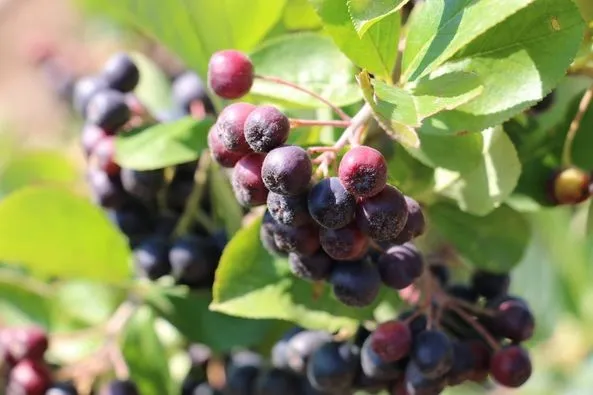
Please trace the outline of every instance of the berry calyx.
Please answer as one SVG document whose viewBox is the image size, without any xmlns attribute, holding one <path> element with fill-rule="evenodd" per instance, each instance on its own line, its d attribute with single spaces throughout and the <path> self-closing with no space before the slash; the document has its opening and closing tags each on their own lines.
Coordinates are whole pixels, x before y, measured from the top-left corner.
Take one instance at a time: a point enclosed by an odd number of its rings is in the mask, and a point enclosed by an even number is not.
<svg viewBox="0 0 593 395">
<path fill-rule="evenodd" d="M 359 146 L 351 149 L 345 154 L 340 163 L 338 172 L 340 180 L 346 189 L 358 198 L 365 198 L 373 196 L 382 191 L 386 184 L 387 178 L 387 164 L 385 159 L 379 151 L 373 148 L 366 146 Z"/>
<path fill-rule="evenodd" d="M 236 99 L 241 97 L 248 93 L 252 86 L 254 78 L 254 71 L 252 62 L 244 53 L 234 50 L 223 50 L 214 53 L 210 59 L 208 67 L 208 83 L 211 89 L 219 96 L 226 99 Z"/>
</svg>

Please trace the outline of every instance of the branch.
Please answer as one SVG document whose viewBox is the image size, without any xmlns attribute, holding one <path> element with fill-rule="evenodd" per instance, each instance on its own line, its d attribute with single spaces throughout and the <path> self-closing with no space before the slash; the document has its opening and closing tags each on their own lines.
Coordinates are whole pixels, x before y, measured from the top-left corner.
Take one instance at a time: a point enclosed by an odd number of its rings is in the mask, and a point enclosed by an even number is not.
<svg viewBox="0 0 593 395">
<path fill-rule="evenodd" d="M 350 120 L 350 117 L 342 110 L 337 106 L 332 103 L 316 93 L 300 86 L 296 84 L 282 79 L 277 77 L 269 76 L 256 75 L 255 77 L 264 81 L 272 82 L 290 87 L 299 91 L 307 94 L 325 104 L 335 111 L 341 119 L 345 121 Z"/>
<path fill-rule="evenodd" d="M 209 153 L 205 151 L 201 156 L 194 177 L 194 185 L 191 193 L 187 200 L 185 208 L 182 216 L 179 220 L 173 233 L 175 237 L 176 237 L 186 234 L 191 226 L 198 210 L 200 200 L 201 200 L 205 189 L 204 186 L 206 182 L 208 170 L 211 158 Z"/>
<path fill-rule="evenodd" d="M 579 104 L 578 110 L 573 120 L 570 125 L 564 144 L 562 155 L 562 164 L 567 167 L 572 165 L 572 149 L 575 137 L 580 127 L 581 122 L 593 98 L 593 85 L 589 87 L 583 96 Z"/>
<path fill-rule="evenodd" d="M 453 311 L 457 314 L 478 332 L 493 350 L 497 351 L 500 347 L 498 343 L 484 327 L 471 316 L 462 309 L 454 305 L 450 305 L 446 307 Z"/>
<path fill-rule="evenodd" d="M 327 121 L 319 120 L 297 119 L 291 119 L 289 120 L 291 128 L 299 127 L 314 126 L 325 126 L 340 127 L 347 128 L 351 123 L 351 121 L 343 121 L 325 120 Z"/>
</svg>

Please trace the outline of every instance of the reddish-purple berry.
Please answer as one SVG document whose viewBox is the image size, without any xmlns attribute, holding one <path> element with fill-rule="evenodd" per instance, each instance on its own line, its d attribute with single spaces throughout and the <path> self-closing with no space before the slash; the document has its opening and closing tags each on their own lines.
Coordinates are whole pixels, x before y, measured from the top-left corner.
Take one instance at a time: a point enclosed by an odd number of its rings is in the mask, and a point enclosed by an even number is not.
<svg viewBox="0 0 593 395">
<path fill-rule="evenodd" d="M 233 50 L 223 50 L 214 53 L 210 59 L 208 67 L 208 82 L 211 89 L 219 96 L 226 99 L 236 99 L 241 97 L 248 93 L 253 83 L 254 75 L 254 71 L 252 62 L 246 55 L 239 51 Z"/>
<path fill-rule="evenodd" d="M 347 190 L 348 190 L 357 197 L 370 197 L 375 195 L 382 191 L 386 184 L 387 180 L 387 164 L 382 154 L 376 149 L 366 146 L 358 146 L 353 148 L 345 154 L 340 163 L 338 172 L 340 180 Z"/>
<path fill-rule="evenodd" d="M 253 153 L 244 157 L 238 161 L 234 168 L 232 178 L 232 185 L 236 198 L 240 204 L 246 207 L 258 206 L 266 203 L 268 192 L 263 182 L 261 175 L 261 171 L 265 156 L 262 154 Z"/>
</svg>

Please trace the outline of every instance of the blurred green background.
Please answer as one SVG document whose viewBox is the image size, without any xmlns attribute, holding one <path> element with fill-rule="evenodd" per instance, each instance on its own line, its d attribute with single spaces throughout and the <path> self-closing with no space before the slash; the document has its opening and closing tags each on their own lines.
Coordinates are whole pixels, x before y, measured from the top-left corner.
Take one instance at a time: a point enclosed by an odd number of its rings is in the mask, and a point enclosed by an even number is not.
<svg viewBox="0 0 593 395">
<path fill-rule="evenodd" d="M 184 68 L 182 62 L 167 50 L 131 26 L 118 23 L 126 17 L 111 19 L 94 12 L 104 4 L 98 0 L 85 13 L 78 4 L 64 0 L 0 0 L 0 196 L 26 185 L 42 183 L 57 183 L 87 194 L 84 178 L 84 163 L 78 140 L 81 121 L 72 115 L 66 102 L 59 99 L 45 71 L 34 63 L 35 56 L 48 48 L 54 49 L 57 59 L 78 75 L 89 74 L 99 69 L 108 56 L 118 49 L 139 51 L 150 57 L 166 72 L 173 74 Z M 593 245 L 592 232 L 587 230 L 588 216 L 593 214 L 586 203 L 575 208 L 547 208 L 526 213 L 533 228 L 533 237 L 522 262 L 513 272 L 513 291 L 529 300 L 537 318 L 537 335 L 530 343 L 534 361 L 534 375 L 525 387 L 515 390 L 496 389 L 496 393 L 509 393 L 543 395 L 593 395 Z M 17 291 L 9 286 L 11 279 L 0 275 L 0 324 L 27 323 L 30 311 L 21 311 L 12 293 Z M 317 27 L 316 17 L 308 13 L 301 0 L 289 0 L 286 7 L 293 7 L 289 15 L 301 15 L 297 19 L 289 18 L 271 29 L 297 30 Z M 185 47 L 183 24 L 168 41 L 175 43 L 176 50 L 200 52 L 199 48 Z M 204 26 L 202 31 L 191 33 L 218 36 L 223 43 L 228 30 L 220 26 Z M 470 389 L 453 388 L 447 393 L 456 394 L 475 393 Z M 196 57 L 196 64 L 190 65 L 203 73 L 205 64 Z M 261 3 L 273 13 L 274 0 Z M 173 17 L 160 19 L 165 23 L 174 24 L 178 22 Z M 250 47 L 255 43 L 243 42 L 240 46 Z M 518 199 L 512 204 L 523 205 Z M 152 12 L 159 12 L 156 5 Z"/>
</svg>

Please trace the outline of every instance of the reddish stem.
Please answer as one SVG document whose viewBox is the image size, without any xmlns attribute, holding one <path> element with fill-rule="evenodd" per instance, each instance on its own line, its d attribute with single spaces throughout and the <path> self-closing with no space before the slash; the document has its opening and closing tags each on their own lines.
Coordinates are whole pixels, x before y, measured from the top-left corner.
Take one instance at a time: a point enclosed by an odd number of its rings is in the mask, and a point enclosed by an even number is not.
<svg viewBox="0 0 593 395">
<path fill-rule="evenodd" d="M 328 126 L 346 128 L 350 125 L 350 121 L 328 120 L 319 120 L 297 119 L 290 119 L 290 124 L 292 128 L 298 127 L 317 126 Z"/>
<path fill-rule="evenodd" d="M 471 316 L 459 307 L 451 304 L 446 307 L 453 311 L 457 314 L 465 321 L 477 331 L 489 345 L 492 349 L 496 351 L 500 348 L 499 344 L 485 328 Z"/>
<path fill-rule="evenodd" d="M 316 93 L 300 86 L 296 84 L 282 79 L 277 77 L 269 76 L 256 75 L 255 78 L 287 86 L 300 91 L 307 94 L 325 104 L 335 111 L 341 119 L 345 121 L 350 120 L 350 117 L 343 111 L 338 107 Z"/>
</svg>

